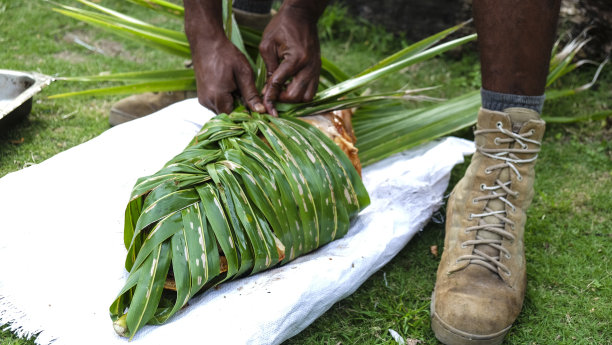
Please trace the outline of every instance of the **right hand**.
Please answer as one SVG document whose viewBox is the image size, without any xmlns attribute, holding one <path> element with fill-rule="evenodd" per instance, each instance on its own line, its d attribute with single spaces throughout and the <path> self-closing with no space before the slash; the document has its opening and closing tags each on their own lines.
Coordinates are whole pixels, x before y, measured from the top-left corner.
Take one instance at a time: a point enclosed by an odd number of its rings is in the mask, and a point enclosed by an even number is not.
<svg viewBox="0 0 612 345">
<path fill-rule="evenodd" d="M 192 45 L 192 54 L 197 86 L 198 101 L 204 106 L 217 113 L 230 113 L 233 109 L 235 96 L 241 95 L 251 110 L 261 113 L 266 111 L 254 83 L 254 74 L 246 58 L 228 39 L 223 36 L 205 45 Z"/>
</svg>

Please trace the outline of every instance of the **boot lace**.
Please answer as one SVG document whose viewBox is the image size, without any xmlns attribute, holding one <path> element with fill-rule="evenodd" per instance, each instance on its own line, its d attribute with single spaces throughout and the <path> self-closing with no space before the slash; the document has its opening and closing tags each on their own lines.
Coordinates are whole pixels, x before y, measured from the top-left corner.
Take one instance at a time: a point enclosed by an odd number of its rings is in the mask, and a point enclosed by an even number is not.
<svg viewBox="0 0 612 345">
<path fill-rule="evenodd" d="M 515 236 L 504 228 L 507 223 L 514 229 L 514 222 L 507 217 L 506 211 L 507 207 L 503 210 L 494 210 L 486 206 L 483 213 L 469 214 L 469 219 L 480 218 L 479 225 L 466 228 L 465 232 L 477 231 L 475 239 L 466 241 L 461 244 L 462 249 L 470 245 L 475 245 L 472 254 L 460 256 L 456 262 L 465 261 L 482 266 L 496 273 L 501 271 L 510 277 L 511 271 L 499 261 L 502 253 L 508 260 L 511 256 L 509 250 L 502 246 L 503 238 L 514 242 Z M 496 170 L 507 169 L 515 174 L 518 181 L 522 181 L 523 178 L 516 166 L 520 164 L 535 162 L 542 143 L 528 138 L 535 134 L 535 129 L 518 134 L 504 128 L 502 123 L 498 122 L 495 129 L 488 129 L 476 130 L 473 134 L 478 135 L 493 133 L 499 133 L 504 135 L 493 139 L 496 145 L 509 144 L 507 148 L 487 148 L 483 146 L 477 147 L 477 151 L 483 155 L 502 162 L 485 168 L 485 173 L 489 174 Z M 482 191 L 489 191 L 489 194 L 475 198 L 474 202 L 497 199 L 503 202 L 514 212 L 516 208 L 508 198 L 508 196 L 518 196 L 519 192 L 512 190 L 510 177 L 508 181 L 496 180 L 494 186 L 488 186 L 484 183 L 479 186 Z M 498 250 L 500 255 L 492 256 L 476 248 L 476 245 L 487 245 Z M 484 230 L 499 235 L 500 239 L 489 239 L 480 235 L 479 230 Z M 499 223 L 488 223 L 484 218 L 489 216 L 493 216 L 499 219 Z M 534 154 L 531 158 L 520 159 L 517 154 Z M 536 148 L 529 148 L 527 143 L 535 144 Z M 518 142 L 520 149 L 513 144 Z"/>
</svg>

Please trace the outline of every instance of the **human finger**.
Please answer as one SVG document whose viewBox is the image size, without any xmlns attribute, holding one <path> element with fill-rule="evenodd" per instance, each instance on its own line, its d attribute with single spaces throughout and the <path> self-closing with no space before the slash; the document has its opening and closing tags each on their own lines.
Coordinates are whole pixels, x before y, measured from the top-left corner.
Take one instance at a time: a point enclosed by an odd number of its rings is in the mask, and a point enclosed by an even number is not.
<svg viewBox="0 0 612 345">
<path fill-rule="evenodd" d="M 208 90 L 198 91 L 198 99 L 200 104 L 211 110 L 217 114 L 224 113 L 230 113 L 233 109 L 233 98 L 230 93 L 222 92 L 211 92 Z"/>
<path fill-rule="evenodd" d="M 268 80 L 266 90 L 263 101 L 266 108 L 268 112 L 272 115 L 277 116 L 276 110 L 274 107 L 274 103 L 278 98 L 281 92 L 284 87 L 285 83 L 290 77 L 294 75 L 298 66 L 289 59 L 285 59 L 271 76 Z"/>
<path fill-rule="evenodd" d="M 269 40 L 263 39 L 259 47 L 260 54 L 264 63 L 266 67 L 267 73 L 268 78 L 275 72 L 278 67 L 279 63 L 279 58 L 276 45 L 273 40 L 267 39 Z"/>
<path fill-rule="evenodd" d="M 213 101 L 215 104 L 218 110 L 217 114 L 224 113 L 228 114 L 232 112 L 233 108 L 234 99 L 232 95 L 229 93 L 219 93 L 221 94 L 217 94 Z"/>
<path fill-rule="evenodd" d="M 250 109 L 259 113 L 264 113 L 266 110 L 257 91 L 254 81 L 254 74 L 250 68 L 244 68 L 235 72 L 235 79 L 241 94 Z"/>
<path fill-rule="evenodd" d="M 317 91 L 319 81 L 318 77 L 310 80 L 309 84 L 304 94 L 303 93 L 303 97 L 302 101 L 304 102 L 308 102 L 312 101 Z"/>
<path fill-rule="evenodd" d="M 283 102 L 292 103 L 296 103 L 303 102 L 305 99 L 306 93 L 310 88 L 314 77 L 312 72 L 307 68 L 300 70 L 287 87 L 286 90 L 282 91 L 279 96 L 279 101 Z"/>
</svg>

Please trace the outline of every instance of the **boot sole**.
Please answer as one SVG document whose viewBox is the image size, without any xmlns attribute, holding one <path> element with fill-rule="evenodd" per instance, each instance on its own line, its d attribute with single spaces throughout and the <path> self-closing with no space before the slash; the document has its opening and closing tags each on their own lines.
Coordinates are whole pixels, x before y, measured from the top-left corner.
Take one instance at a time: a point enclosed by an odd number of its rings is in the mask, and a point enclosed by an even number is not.
<svg viewBox="0 0 612 345">
<path fill-rule="evenodd" d="M 459 330 L 449 325 L 438 316 L 435 311 L 435 290 L 434 290 L 430 307 L 431 322 L 431 326 L 437 339 L 441 342 L 447 345 L 498 345 L 502 343 L 511 326 L 510 326 L 499 332 L 487 335 L 473 334 Z"/>
</svg>

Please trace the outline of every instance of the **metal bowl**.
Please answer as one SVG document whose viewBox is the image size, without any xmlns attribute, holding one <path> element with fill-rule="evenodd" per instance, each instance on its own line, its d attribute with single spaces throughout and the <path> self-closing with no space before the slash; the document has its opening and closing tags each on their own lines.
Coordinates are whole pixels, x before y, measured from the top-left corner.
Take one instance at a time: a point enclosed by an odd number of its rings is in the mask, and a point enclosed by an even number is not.
<svg viewBox="0 0 612 345">
<path fill-rule="evenodd" d="M 53 81 L 52 77 L 33 72 L 31 73 L 0 69 L 0 129 L 25 118 L 30 113 L 32 106 L 32 99 L 34 95 L 42 90 L 42 88 L 48 85 Z"/>
</svg>

